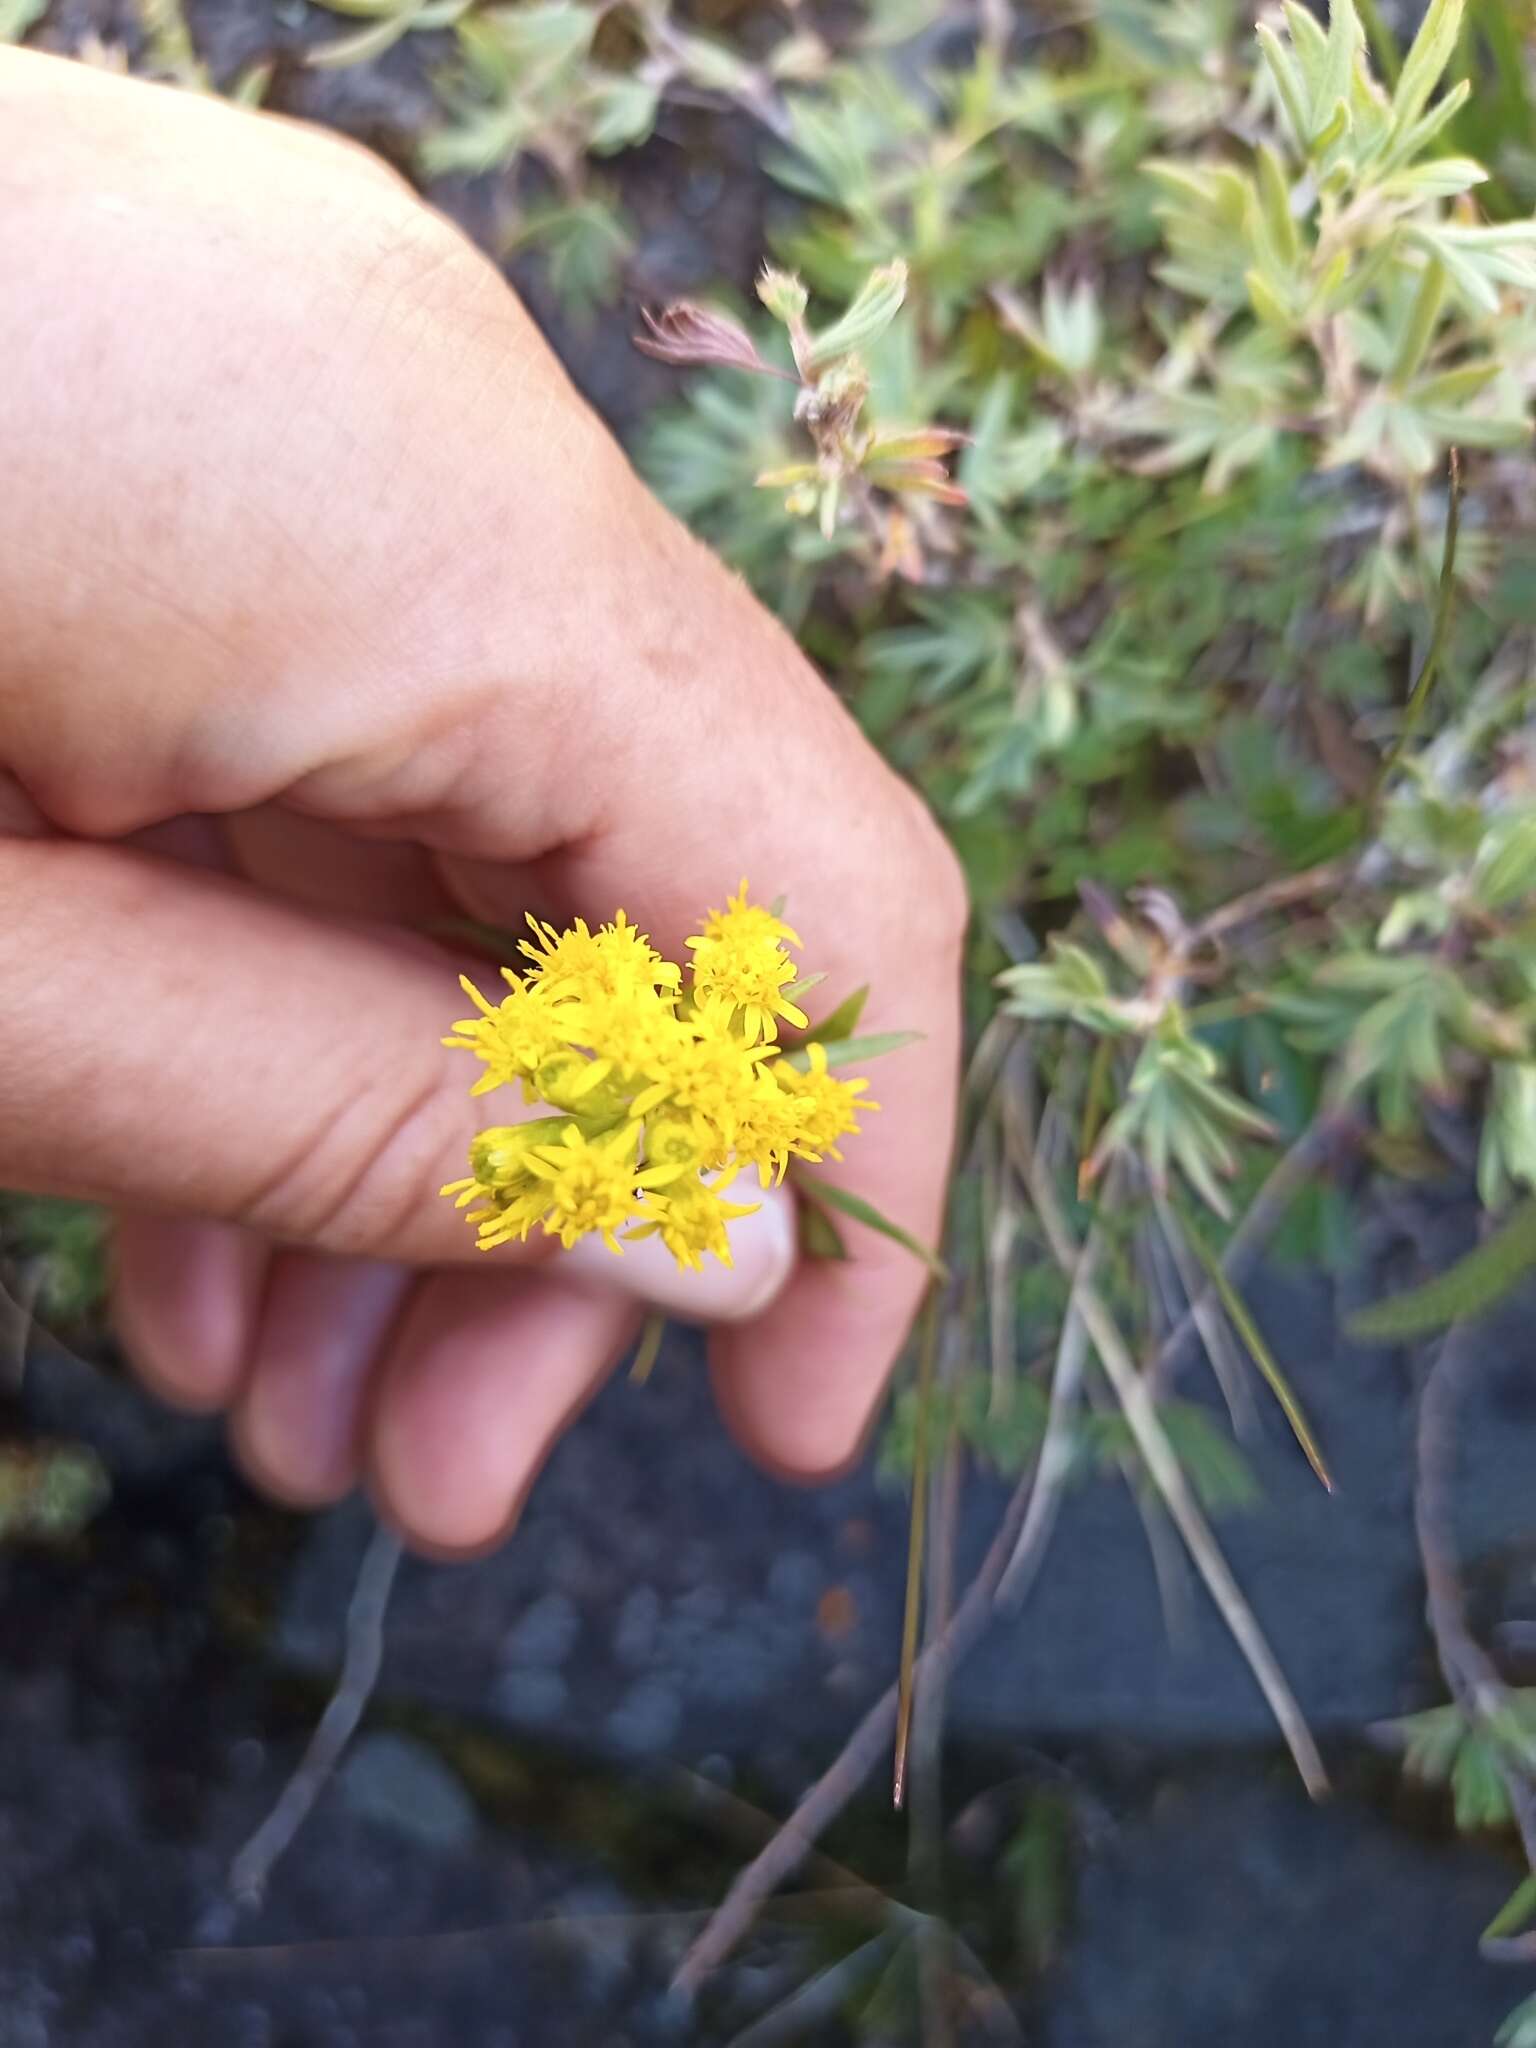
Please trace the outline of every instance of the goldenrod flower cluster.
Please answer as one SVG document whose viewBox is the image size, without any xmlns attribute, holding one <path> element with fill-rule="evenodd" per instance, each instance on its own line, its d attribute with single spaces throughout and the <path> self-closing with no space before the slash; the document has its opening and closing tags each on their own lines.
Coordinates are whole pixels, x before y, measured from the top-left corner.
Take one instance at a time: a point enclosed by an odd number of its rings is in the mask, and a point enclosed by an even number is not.
<svg viewBox="0 0 1536 2048">
<path fill-rule="evenodd" d="M 809 1021 L 793 998 L 805 988 L 788 948 L 802 942 L 769 908 L 748 901 L 746 883 L 688 942 L 689 971 L 663 958 L 621 912 L 595 932 L 581 919 L 565 932 L 532 918 L 521 971 L 501 970 L 509 992 L 494 1006 L 466 978 L 462 983 L 478 1014 L 455 1025 L 445 1044 L 473 1051 L 486 1067 L 472 1093 L 517 1084 L 526 1103 L 544 1105 L 550 1114 L 480 1132 L 470 1148 L 471 1175 L 444 1188 L 477 1226 L 481 1249 L 527 1238 L 536 1228 L 570 1245 L 595 1232 L 617 1253 L 622 1242 L 657 1234 L 681 1265 L 698 1268 L 707 1252 L 730 1264 L 727 1224 L 758 1206 L 728 1200 L 725 1192 L 744 1168 L 755 1168 L 763 1188 L 782 1179 L 791 1160 L 838 1159 L 837 1139 L 856 1131 L 867 1082 L 834 1077 L 823 1045 L 812 1041 L 793 1061 L 778 1041 L 781 1023 L 803 1030 Z"/>
</svg>

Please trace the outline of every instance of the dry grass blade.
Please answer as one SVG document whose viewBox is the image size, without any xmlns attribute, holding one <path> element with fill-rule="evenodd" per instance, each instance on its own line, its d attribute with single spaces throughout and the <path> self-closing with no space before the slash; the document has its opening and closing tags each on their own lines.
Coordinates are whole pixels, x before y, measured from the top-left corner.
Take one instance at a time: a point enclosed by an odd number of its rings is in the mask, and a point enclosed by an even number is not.
<svg viewBox="0 0 1536 2048">
<path fill-rule="evenodd" d="M 1455 569 L 1462 497 L 1462 483 L 1459 451 L 1452 446 L 1448 457 L 1449 487 L 1447 515 L 1437 602 L 1430 642 L 1406 706 L 1402 726 L 1383 767 L 1377 792 L 1384 786 L 1400 762 L 1416 730 L 1435 679 L 1455 613 Z"/>
<path fill-rule="evenodd" d="M 1091 1283 L 1102 1253 L 1104 1233 L 1095 1227 L 1077 1260 L 1055 1357 L 1045 1429 L 1037 1459 L 1035 1484 L 1022 1530 L 998 1591 L 999 1603 L 1016 1609 L 1023 1601 L 1035 1579 L 1053 1531 L 1072 1458 L 1074 1426 L 1080 1401 L 1084 1365 L 1091 1347 L 1078 1296 L 1079 1289 Z"/>
<path fill-rule="evenodd" d="M 745 1866 L 676 1971 L 673 1988 L 690 1997 L 748 1930 L 768 1899 L 813 1851 L 817 1838 L 853 1797 L 883 1756 L 896 1721 L 897 1687 L 893 1684 L 869 1711 L 837 1757 L 750 1864 Z M 941 1636 L 918 1659 L 918 1676 L 930 1659 L 940 1660 L 947 1672 L 976 1644 L 993 1615 L 997 1585 L 1017 1542 L 1031 1490 L 1032 1474 L 1026 1474 L 1016 1485 L 985 1558 Z"/>
<path fill-rule="evenodd" d="M 36 1318 L 36 1307 L 43 1281 L 42 1266 L 35 1262 L 20 1269 L 14 1295 L 0 1284 L 0 1388 L 18 1393 L 24 1384 L 28 1351 Z"/>
<path fill-rule="evenodd" d="M 1208 1247 L 1197 1230 L 1188 1226 L 1185 1234 L 1214 1286 L 1227 1316 L 1270 1387 L 1314 1473 L 1328 1492 L 1335 1492 L 1335 1484 L 1303 1408 L 1241 1295 L 1228 1277 L 1219 1258 Z"/>
<path fill-rule="evenodd" d="M 762 2018 L 731 2038 L 727 2048 L 773 2048 L 775 2044 L 802 2040 L 807 2026 L 834 2019 L 849 1994 L 880 1967 L 894 1943 L 893 1932 L 885 1929 L 850 1954 L 816 1974 Z"/>
<path fill-rule="evenodd" d="M 403 1547 L 392 1531 L 377 1527 L 362 1561 L 347 1618 L 346 1647 L 341 1677 L 302 1759 L 272 1811 L 234 1859 L 229 1874 L 230 1889 L 238 1902 L 255 1905 L 260 1901 L 273 1869 L 299 1831 L 334 1771 L 363 1714 L 377 1678 L 382 1656 L 382 1626 Z"/>
<path fill-rule="evenodd" d="M 1223 1273 L 1234 1287 L 1239 1287 L 1303 1189 L 1335 1146 L 1358 1130 L 1360 1121 L 1353 1110 L 1337 1105 L 1322 1112 L 1278 1161 L 1228 1241 L 1222 1260 Z M 1192 1340 L 1200 1333 L 1196 1309 L 1213 1306 L 1221 1299 L 1213 1283 L 1164 1341 L 1148 1369 L 1148 1382 L 1158 1395 L 1169 1389 L 1194 1351 Z"/>
<path fill-rule="evenodd" d="M 917 1397 L 918 1409 L 912 1491 L 892 1789 L 893 1804 L 899 1811 L 904 1801 L 908 1747 L 910 1741 L 915 1670 L 922 1600 L 922 1575 L 926 1527 L 931 1406 L 938 1341 L 939 1297 L 937 1286 L 929 1286 L 921 1327 Z"/>
<path fill-rule="evenodd" d="M 1211 1596 L 1256 1679 L 1311 1796 L 1321 1798 L 1329 1791 L 1327 1775 L 1301 1709 L 1191 1490 L 1158 1416 L 1154 1399 L 1105 1303 L 1091 1284 L 1078 1289 L 1080 1311 L 1141 1456 Z M 1064 1272 L 1072 1273 L 1078 1253 L 1049 1181 L 1035 1165 L 1032 1153 L 1022 1152 L 1017 1162 L 1053 1253 Z"/>
<path fill-rule="evenodd" d="M 657 1312 L 646 1317 L 636 1349 L 629 1376 L 634 1384 L 643 1385 L 647 1382 L 657 1361 L 666 1330 L 666 1318 Z"/>
<path fill-rule="evenodd" d="M 1218 1300 L 1212 1300 L 1215 1278 L 1205 1273 L 1191 1250 L 1188 1238 L 1166 1197 L 1154 1194 L 1153 1205 L 1162 1247 L 1173 1265 L 1221 1391 L 1236 1436 L 1251 1436 L 1257 1428 L 1257 1417 L 1238 1347 Z"/>
</svg>

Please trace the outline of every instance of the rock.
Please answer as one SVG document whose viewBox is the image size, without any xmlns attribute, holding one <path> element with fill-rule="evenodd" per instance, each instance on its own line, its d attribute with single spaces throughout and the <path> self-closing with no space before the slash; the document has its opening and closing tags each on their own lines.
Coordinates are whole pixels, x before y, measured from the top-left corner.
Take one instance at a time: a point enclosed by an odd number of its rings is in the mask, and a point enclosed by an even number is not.
<svg viewBox="0 0 1536 2048">
<path fill-rule="evenodd" d="M 503 1671 L 496 1684 L 495 1693 L 498 1706 L 510 1719 L 536 1725 L 552 1722 L 566 1706 L 570 1691 L 565 1680 L 558 1672 L 544 1668 L 533 1667 Z"/>
<path fill-rule="evenodd" d="M 662 1751 L 678 1732 L 682 1717 L 682 1702 L 673 1688 L 657 1679 L 647 1678 L 638 1682 L 608 1718 L 606 1726 L 608 1737 L 618 1748 L 636 1753 Z"/>
<path fill-rule="evenodd" d="M 619 1662 L 631 1667 L 642 1666 L 650 1662 L 655 1652 L 662 1605 L 660 1595 L 648 1584 L 634 1589 L 626 1598 L 614 1630 L 613 1651 Z"/>
<path fill-rule="evenodd" d="M 348 1804 L 355 1813 L 439 1849 L 455 1850 L 472 1841 L 477 1825 L 474 1805 L 461 1783 L 433 1751 L 406 1736 L 383 1732 L 363 1737 L 341 1767 L 340 1780 Z"/>
<path fill-rule="evenodd" d="M 822 1561 L 812 1553 L 802 1550 L 787 1550 L 776 1557 L 769 1570 L 767 1584 L 769 1597 L 805 1616 L 814 1606 L 825 1584 L 826 1570 Z"/>
<path fill-rule="evenodd" d="M 508 1633 L 504 1643 L 505 1661 L 516 1667 L 540 1666 L 557 1667 L 565 1662 L 575 1645 L 581 1626 L 580 1614 L 572 1600 L 563 1593 L 552 1592 L 535 1601 Z"/>
</svg>

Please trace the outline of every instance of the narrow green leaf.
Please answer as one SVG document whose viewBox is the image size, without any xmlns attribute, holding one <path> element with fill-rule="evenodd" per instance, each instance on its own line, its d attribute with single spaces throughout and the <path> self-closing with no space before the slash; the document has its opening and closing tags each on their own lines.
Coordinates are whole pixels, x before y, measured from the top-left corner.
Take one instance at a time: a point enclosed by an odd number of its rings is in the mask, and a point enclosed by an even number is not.
<svg viewBox="0 0 1536 2048">
<path fill-rule="evenodd" d="M 40 21 L 46 12 L 50 0 L 0 0 L 0 43 L 20 42 L 30 28 Z"/>
<path fill-rule="evenodd" d="M 666 1317 L 659 1313 L 652 1313 L 645 1319 L 630 1372 L 630 1379 L 634 1384 L 643 1385 L 647 1382 L 655 1366 L 666 1330 Z"/>
<path fill-rule="evenodd" d="M 840 358 L 868 346 L 886 329 L 899 310 L 906 294 L 908 272 L 906 264 L 899 260 L 873 271 L 847 311 L 830 327 L 812 339 L 800 367 L 808 377 L 816 375 Z"/>
<path fill-rule="evenodd" d="M 821 984 L 828 977 L 823 973 L 818 972 L 799 979 L 786 986 L 781 993 L 786 1000 L 798 1006 L 802 997 Z"/>
<path fill-rule="evenodd" d="M 898 1811 L 903 1806 L 913 1709 L 926 1543 L 930 1434 L 940 1322 L 940 1298 L 937 1286 L 929 1286 L 920 1328 L 917 1391 L 918 1411 L 914 1461 L 893 1769 L 893 1804 Z"/>
<path fill-rule="evenodd" d="M 1536 1914 L 1536 1874 L 1529 1874 L 1517 1887 L 1484 1930 L 1480 1939 L 1484 1941 L 1505 1939 L 1519 1932 Z"/>
<path fill-rule="evenodd" d="M 1437 602 L 1430 642 L 1405 708 L 1404 719 L 1391 752 L 1383 765 L 1377 788 L 1384 787 L 1412 738 L 1433 684 L 1455 613 L 1455 569 L 1461 506 L 1461 475 L 1458 451 L 1453 447 L 1449 452 L 1449 495 Z"/>
<path fill-rule="evenodd" d="M 1347 100 L 1341 99 L 1337 103 L 1332 116 L 1325 125 L 1313 138 L 1312 148 L 1314 156 L 1319 156 L 1329 150 L 1348 130 L 1351 124 L 1350 108 Z M 1330 179 L 1338 179 L 1348 170 L 1348 166 L 1335 164 L 1330 171 Z"/>
<path fill-rule="evenodd" d="M 1286 266 L 1294 263 L 1298 253 L 1298 239 L 1295 221 L 1291 211 L 1289 188 L 1278 157 L 1268 144 L 1261 143 L 1256 153 L 1257 183 L 1265 222 L 1277 256 Z"/>
<path fill-rule="evenodd" d="M 1255 30 L 1261 49 L 1275 82 L 1279 96 L 1299 147 L 1305 149 L 1308 143 L 1310 127 L 1307 96 L 1300 71 L 1271 26 L 1261 22 Z"/>
<path fill-rule="evenodd" d="M 1282 0 L 1282 10 L 1290 32 L 1292 48 L 1306 84 L 1310 111 L 1316 112 L 1320 86 L 1328 58 L 1329 45 L 1328 36 L 1302 0 Z"/>
<path fill-rule="evenodd" d="M 1287 334 L 1293 331 L 1298 322 L 1265 279 L 1261 271 L 1255 265 L 1245 273 L 1245 282 L 1255 314 L 1267 325 Z"/>
<path fill-rule="evenodd" d="M 806 1042 L 832 1042 L 851 1039 L 856 1032 L 870 993 L 869 985 L 865 984 L 846 998 L 819 1023 L 815 1024 L 804 1034 Z"/>
<path fill-rule="evenodd" d="M 275 64 L 270 61 L 259 61 L 251 64 L 239 74 L 226 95 L 233 104 L 253 110 L 259 109 L 263 104 L 275 70 Z"/>
<path fill-rule="evenodd" d="M 1436 328 L 1445 295 L 1447 279 L 1444 264 L 1432 255 L 1427 261 L 1404 328 L 1400 336 L 1390 372 L 1391 379 L 1400 386 L 1413 377 L 1422 362 Z"/>
<path fill-rule="evenodd" d="M 1207 1246 L 1200 1232 L 1185 1219 L 1185 1233 L 1215 1288 L 1226 1313 L 1267 1382 L 1315 1474 L 1329 1493 L 1335 1492 L 1335 1486 L 1305 1412 L 1241 1295 L 1232 1283 L 1220 1258 Z"/>
<path fill-rule="evenodd" d="M 1456 409 L 1464 405 L 1486 388 L 1499 374 L 1502 366 L 1494 359 L 1462 363 L 1454 368 L 1417 381 L 1410 395 L 1418 408 Z"/>
<path fill-rule="evenodd" d="M 1402 57 L 1395 37 L 1382 16 L 1376 0 L 1357 0 L 1368 58 L 1379 68 L 1389 87 L 1394 87 L 1401 73 Z"/>
<path fill-rule="evenodd" d="M 1314 123 L 1318 124 L 1330 117 L 1337 105 L 1347 105 L 1355 60 L 1361 37 L 1360 25 L 1353 0 L 1331 0 L 1326 56 L 1313 107 Z"/>
<path fill-rule="evenodd" d="M 807 1200 L 799 1206 L 799 1242 L 802 1253 L 810 1259 L 846 1262 L 850 1257 L 846 1244 L 831 1217 L 813 1202 Z"/>
<path fill-rule="evenodd" d="M 834 1069 L 864 1062 L 898 1050 L 920 1039 L 924 1034 L 908 1031 L 864 1035 L 835 1040 L 818 1038 L 814 1033 L 808 1041 L 823 1044 L 828 1067 Z M 803 1073 L 810 1070 L 810 1054 L 803 1044 L 782 1055 L 787 1063 Z"/>
<path fill-rule="evenodd" d="M 408 0 L 408 4 L 398 11 L 383 16 L 361 29 L 310 48 L 305 56 L 305 66 L 315 69 L 341 69 L 365 63 L 383 55 L 410 31 L 422 9 L 420 0 Z"/>
<path fill-rule="evenodd" d="M 946 1277 L 947 1270 L 937 1253 L 887 1217 L 869 1201 L 849 1190 L 821 1180 L 805 1180 L 796 1176 L 796 1185 L 811 1203 L 826 1205 L 900 1244 L 939 1277 Z"/>
<path fill-rule="evenodd" d="M 1517 1207 L 1503 1227 L 1443 1273 L 1423 1285 L 1358 1313 L 1348 1324 L 1349 1334 L 1367 1341 L 1397 1343 L 1448 1328 L 1453 1323 L 1481 1315 L 1510 1293 L 1536 1265 L 1536 1198 Z"/>
<path fill-rule="evenodd" d="M 1415 123 L 1394 139 L 1382 158 L 1380 167 L 1384 172 L 1409 163 L 1422 154 L 1451 122 L 1471 95 L 1470 80 L 1461 79 Z"/>
<path fill-rule="evenodd" d="M 1400 134 L 1418 119 L 1440 81 L 1456 45 L 1464 9 L 1464 0 L 1432 0 L 1404 63 L 1392 100 L 1393 129 Z"/>
</svg>

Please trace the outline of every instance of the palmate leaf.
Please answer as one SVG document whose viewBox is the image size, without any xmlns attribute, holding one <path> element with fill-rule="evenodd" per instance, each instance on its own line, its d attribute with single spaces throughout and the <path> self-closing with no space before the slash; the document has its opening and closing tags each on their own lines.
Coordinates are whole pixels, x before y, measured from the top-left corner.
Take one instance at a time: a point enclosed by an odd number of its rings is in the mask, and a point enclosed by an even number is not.
<svg viewBox="0 0 1536 2048">
<path fill-rule="evenodd" d="M 1474 1721 L 1460 1705 L 1452 1703 L 1396 1719 L 1383 1725 L 1402 1744 L 1404 1768 L 1409 1775 L 1431 1785 L 1450 1785 L 1458 1828 L 1468 1831 L 1505 1825 L 1512 1817 L 1505 1767 L 1529 1768 L 1536 1715 L 1536 1694 L 1524 1688 L 1506 1694 L 1506 1704 L 1494 1715 Z M 1517 1903 L 1512 1899 L 1504 1911 L 1511 1912 Z"/>
<path fill-rule="evenodd" d="M 1216 1214 L 1225 1218 L 1231 1210 L 1221 1183 L 1231 1178 L 1239 1166 L 1238 1140 L 1273 1138 L 1274 1123 L 1220 1083 L 1217 1057 L 1208 1045 L 1189 1038 L 1180 1019 L 1168 1017 L 1141 1050 L 1123 1102 L 1105 1127 L 1088 1165 L 1090 1176 L 1096 1176 L 1116 1153 L 1135 1152 L 1140 1158 L 1155 1190 L 1166 1189 L 1173 1166 Z"/>
<path fill-rule="evenodd" d="M 1242 1451 L 1203 1408 L 1188 1402 L 1169 1400 L 1159 1403 L 1157 1413 L 1167 1440 L 1202 1504 L 1212 1513 L 1243 1511 L 1255 1507 L 1261 1496 L 1259 1485 Z M 1140 1452 L 1132 1429 L 1122 1413 L 1111 1411 L 1086 1417 L 1080 1426 L 1080 1447 L 1084 1456 L 1101 1467 L 1128 1458 L 1140 1463 Z"/>
<path fill-rule="evenodd" d="M 1436 1278 L 1419 1287 L 1358 1312 L 1347 1325 L 1350 1335 L 1370 1342 L 1399 1343 L 1449 1328 L 1454 1323 L 1483 1315 L 1512 1292 L 1536 1265 L 1536 1198 L 1519 1205 L 1501 1229 Z"/>
</svg>

